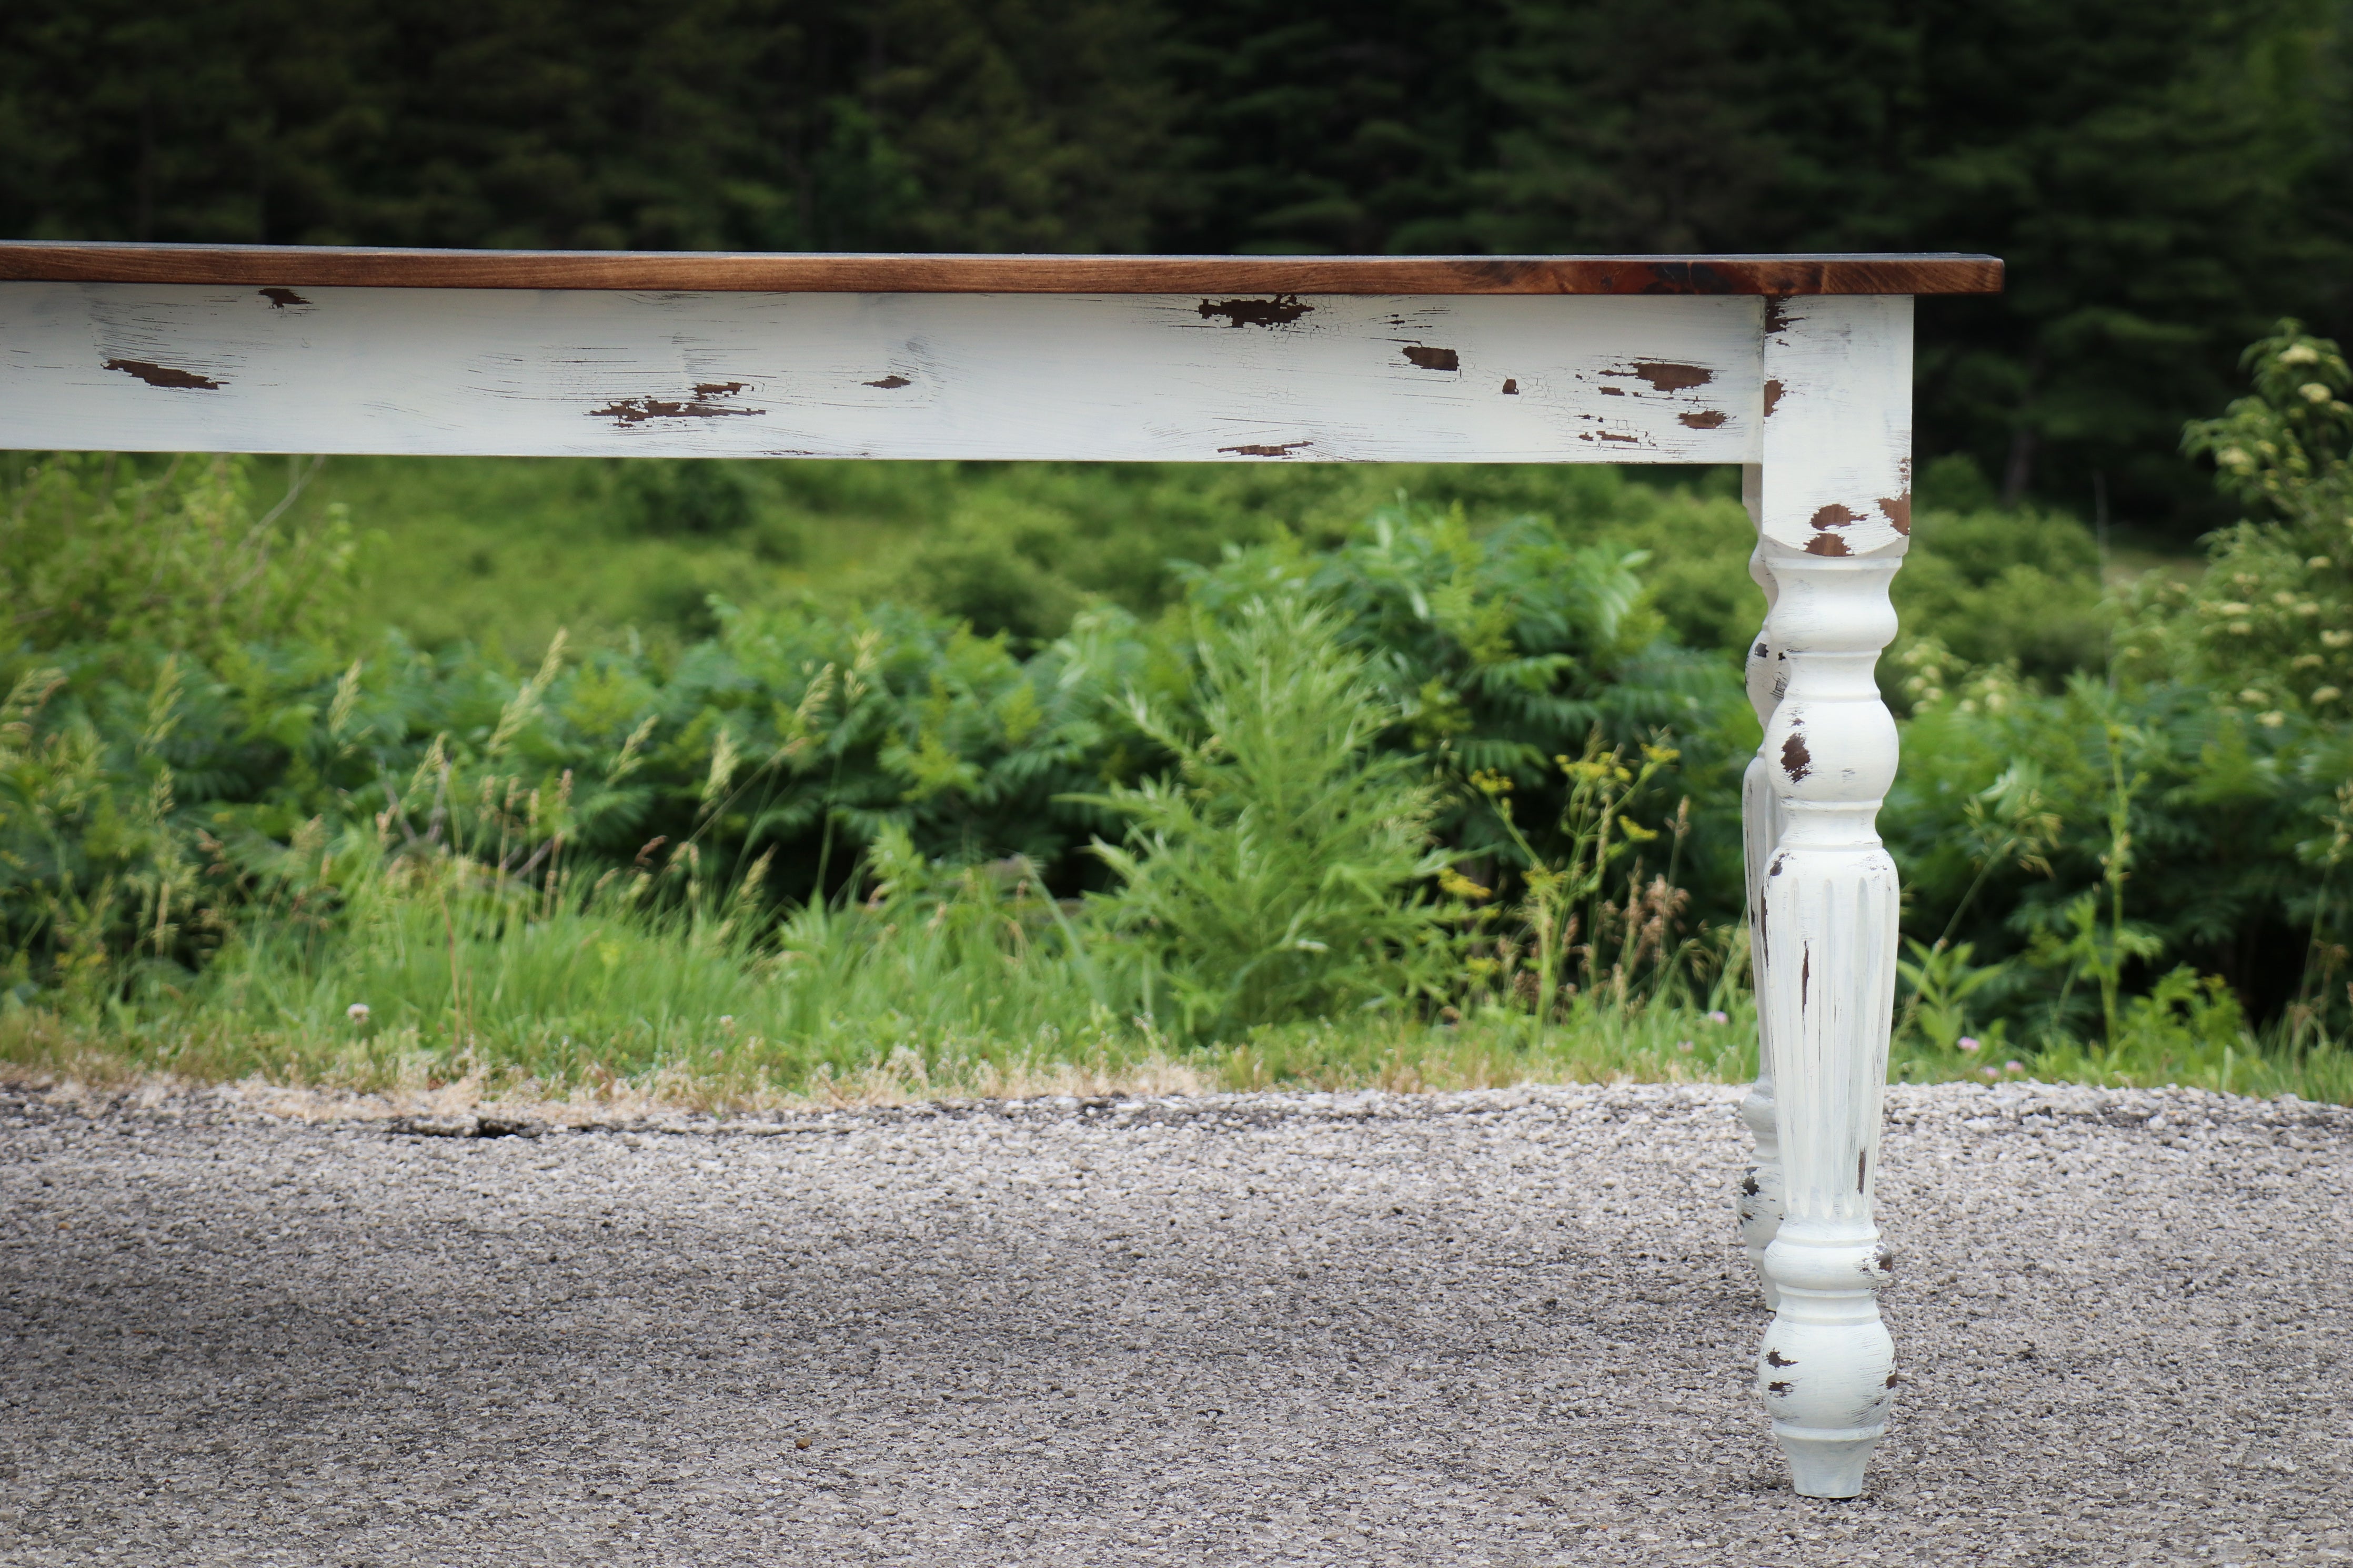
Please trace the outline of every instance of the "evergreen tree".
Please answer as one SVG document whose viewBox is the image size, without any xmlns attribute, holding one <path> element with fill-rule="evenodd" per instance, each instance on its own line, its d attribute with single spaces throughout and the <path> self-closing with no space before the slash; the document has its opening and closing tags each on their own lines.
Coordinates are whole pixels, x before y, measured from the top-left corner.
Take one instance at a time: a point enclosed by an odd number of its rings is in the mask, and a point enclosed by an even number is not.
<svg viewBox="0 0 2353 1568">
<path fill-rule="evenodd" d="M 2083 507 L 2095 470 L 2129 511 L 2205 517 L 2196 479 L 2173 455 L 2173 432 L 2226 397 L 2234 350 L 2284 308 L 2330 312 L 2348 250 L 2316 198 L 2347 151 L 2332 118 L 2343 74 L 2333 8 L 2305 0 L 1705 0 L 1670 9 L 1635 0 L 1518 0 L 1486 79 L 1510 112 L 1495 166 L 1471 181 L 1481 236 L 1499 250 L 1977 250 L 2006 258 L 2010 288 L 2000 300 L 1924 301 L 1920 342 L 1921 451 L 1971 453 L 2013 500 L 2036 489 Z"/>
<path fill-rule="evenodd" d="M 1485 161 L 1499 105 L 1479 82 L 1481 64 L 1502 37 L 1501 12 L 1431 0 L 1313 0 L 1276 7 L 1257 0 L 1200 0 L 1173 9 L 1168 73 L 1182 95 L 1183 117 L 1172 154 L 1182 173 L 1186 210 L 1161 232 L 1170 249 L 1277 254 L 1458 252 L 1480 247 L 1465 203 L 1465 177 Z"/>
<path fill-rule="evenodd" d="M 1159 184 L 1151 175 L 1169 96 L 1155 74 L 1157 13 L 1106 0 L 720 0 L 666 9 L 613 0 L 227 0 L 177 9 L 144 0 L 26 0 L 0 17 L 0 233 L 32 237 L 580 247 L 713 248 L 976 247 L 1092 249 L 1143 246 Z"/>
</svg>

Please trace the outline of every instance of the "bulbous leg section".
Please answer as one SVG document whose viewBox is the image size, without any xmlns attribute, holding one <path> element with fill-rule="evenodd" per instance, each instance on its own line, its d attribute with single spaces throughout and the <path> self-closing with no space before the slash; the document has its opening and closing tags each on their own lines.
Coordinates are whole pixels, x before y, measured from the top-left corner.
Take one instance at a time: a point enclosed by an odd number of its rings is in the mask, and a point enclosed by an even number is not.
<svg viewBox="0 0 2353 1568">
<path fill-rule="evenodd" d="M 1780 1285 L 1780 1306 L 1765 1336 L 1756 1368 L 1775 1437 L 1788 1460 L 1795 1489 L 1800 1494 L 1832 1500 L 1859 1495 L 1869 1459 L 1884 1431 L 1897 1387 L 1893 1342 L 1877 1311 L 1875 1292 L 1885 1273 L 1873 1240 L 1810 1241 L 1784 1232 L 1770 1250 L 1768 1265 Z"/>
</svg>

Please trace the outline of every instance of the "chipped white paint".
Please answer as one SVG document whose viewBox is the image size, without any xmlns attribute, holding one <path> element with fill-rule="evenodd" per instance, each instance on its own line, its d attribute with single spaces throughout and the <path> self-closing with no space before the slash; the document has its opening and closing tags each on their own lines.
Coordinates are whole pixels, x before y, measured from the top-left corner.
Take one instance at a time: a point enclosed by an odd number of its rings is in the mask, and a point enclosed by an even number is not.
<svg viewBox="0 0 2353 1568">
<path fill-rule="evenodd" d="M 1877 657 L 1896 629 L 1887 589 L 1908 542 L 1910 301 L 1859 299 L 1798 300 L 1768 324 L 1763 353 L 1767 387 L 1779 390 L 1767 422 L 1758 491 L 1759 565 L 1771 582 L 1765 655 L 1782 673 L 1759 754 L 1773 790 L 1772 837 L 1755 933 L 1782 1184 L 1780 1218 L 1762 1259 L 1778 1300 L 1757 1368 L 1768 1412 L 1801 1494 L 1854 1496 L 1894 1397 L 1893 1347 L 1875 1304 L 1887 1268 L 1872 1211 L 1894 987 L 1898 906 L 1896 871 L 1875 833 L 1875 814 L 1895 773 L 1897 734 L 1873 677 Z"/>
<path fill-rule="evenodd" d="M 1747 673 L 1765 738 L 1743 786 L 1750 908 L 1760 1016 L 1760 1076 L 1742 1108 L 1758 1144 L 1739 1223 L 1776 1314 L 1758 1359 L 1759 1386 L 1801 1493 L 1853 1496 L 1883 1426 L 1896 1379 L 1874 1292 L 1886 1275 L 1871 1210 L 1894 976 L 1897 883 L 1873 825 L 1895 765 L 1895 734 L 1872 672 L 1894 626 L 1886 590 L 1908 538 L 1911 300 L 1904 297 L 1326 296 L 1240 300 L 1168 296 L 683 293 L 78 284 L 0 282 L 0 446 L 17 448 L 427 454 L 1232 460 L 1741 462 L 1759 542 L 1751 567 L 1769 606 Z"/>
<path fill-rule="evenodd" d="M 1902 549 L 1910 528 L 1910 415 L 1913 300 L 1907 296 L 1818 296 L 1776 302 L 1765 320 L 1762 373 L 1766 415 L 1762 457 L 1768 477 L 1762 499 L 1760 529 L 1768 542 L 1823 555 L 1872 555 Z"/>
<path fill-rule="evenodd" d="M 1757 458 L 1761 421 L 1758 341 L 1765 303 L 1756 297 L 1314 297 L 1225 300 L 1190 296 L 655 293 L 565 290 L 251 288 L 18 282 L 0 285 L 0 430 L 9 447 L 324 453 L 1198 460 L 1742 462 Z"/>
</svg>

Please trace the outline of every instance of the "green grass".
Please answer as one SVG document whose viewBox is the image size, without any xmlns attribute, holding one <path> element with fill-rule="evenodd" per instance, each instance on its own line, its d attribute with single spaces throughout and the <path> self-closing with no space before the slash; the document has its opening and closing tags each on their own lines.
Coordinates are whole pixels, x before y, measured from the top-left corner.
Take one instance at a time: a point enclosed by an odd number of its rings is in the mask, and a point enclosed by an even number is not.
<svg viewBox="0 0 2353 1568">
<path fill-rule="evenodd" d="M 807 910 L 765 933 L 732 920 L 724 907 L 663 904 L 661 885 L 607 885 L 573 897 L 493 886 L 459 861 L 385 863 L 348 843 L 336 852 L 356 858 L 339 936 L 290 903 L 248 927 L 199 978 L 135 986 L 131 996 L 75 1008 L 0 1004 L 0 1059 L 19 1073 L 114 1083 L 160 1076 L 200 1082 L 248 1079 L 359 1092 L 448 1090 L 490 1100 L 667 1103 L 712 1110 L 1062 1093 L 1162 1092 L 1267 1089 L 1441 1090 L 1543 1082 L 1746 1081 L 1756 1071 L 1754 1002 L 1736 971 L 1706 991 L 1622 1005 L 1581 995 L 1547 1023 L 1493 998 L 1440 1020 L 1388 1011 L 1176 1040 L 1143 1015 L 1081 927 L 1050 902 L 986 869 L 894 900 Z M 2126 1087 L 2170 1084 L 2353 1104 L 2353 1053 L 2338 1043 L 2208 1038 L 2151 1029 L 2108 1051 L 2069 1043 L 1997 1060 L 1909 1037 L 1895 1043 L 1889 1077 L 1899 1083 L 2040 1078 Z"/>
<path fill-rule="evenodd" d="M 719 1108 L 798 1099 L 862 1101 L 1076 1089 L 1460 1088 L 1544 1079 L 1733 1079 L 1754 1073 L 1753 1017 L 1737 992 L 1716 1017 L 1704 1005 L 1572 1008 L 1565 1020 L 1541 1028 L 1524 1013 L 1491 1005 L 1448 1024 L 1388 1014 L 1243 1029 L 1228 1037 L 1177 1042 L 1143 1013 L 1136 976 L 1114 973 L 1099 934 L 1018 880 L 985 867 L 857 903 L 806 907 L 766 931 L 660 878 L 607 884 L 580 894 L 501 885 L 463 859 L 388 859 L 364 841 L 327 847 L 342 906 L 333 925 L 311 919 L 300 898 L 277 904 L 244 924 L 199 977 L 153 975 L 125 996 L 58 1010 L 11 1005 L 0 1014 L 0 1058 L 24 1069 L 111 1079 L 153 1075 L 381 1091 L 467 1082 L 487 1095 L 554 1100 L 625 1094 Z"/>
</svg>

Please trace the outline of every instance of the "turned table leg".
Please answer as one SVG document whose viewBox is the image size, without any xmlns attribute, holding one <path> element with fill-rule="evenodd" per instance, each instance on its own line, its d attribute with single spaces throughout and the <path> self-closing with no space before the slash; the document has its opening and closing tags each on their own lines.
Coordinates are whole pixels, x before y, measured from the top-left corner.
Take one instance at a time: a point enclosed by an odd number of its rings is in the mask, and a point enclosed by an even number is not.
<svg viewBox="0 0 2353 1568">
<path fill-rule="evenodd" d="M 1873 830 L 1873 816 L 1894 773 L 1896 737 L 1872 674 L 1876 654 L 1894 628 L 1885 594 L 1896 560 L 1828 560 L 1777 552 L 1770 563 L 1778 583 L 1774 643 L 1785 648 L 1789 684 L 1767 735 L 1782 828 L 1764 881 L 1762 933 L 1783 1181 L 1783 1215 L 1764 1262 L 1778 1298 L 1758 1370 L 1775 1434 L 1789 1458 L 1798 1489 L 1811 1496 L 1853 1496 L 1883 1429 L 1896 1383 L 1892 1345 L 1874 1298 L 1886 1272 L 1872 1208 L 1894 985 L 1898 900 L 1895 870 Z"/>
<path fill-rule="evenodd" d="M 1897 733 L 1876 685 L 1875 662 L 1896 628 L 1887 592 L 1909 538 L 1909 301 L 1875 297 L 1807 300 L 1768 309 L 1764 337 L 1766 387 L 1758 563 L 1773 595 L 1764 639 L 1778 689 L 1760 753 L 1771 794 L 1770 846 L 1755 909 L 1759 996 L 1781 1174 L 1780 1217 L 1762 1260 L 1778 1301 L 1757 1363 L 1757 1383 L 1799 1493 L 1831 1498 L 1856 1496 L 1894 1399 L 1894 1349 L 1875 1300 L 1888 1267 L 1873 1213 L 1896 956 L 1898 899 L 1896 871 L 1875 832 L 1875 815 L 1895 774 Z"/>
</svg>

